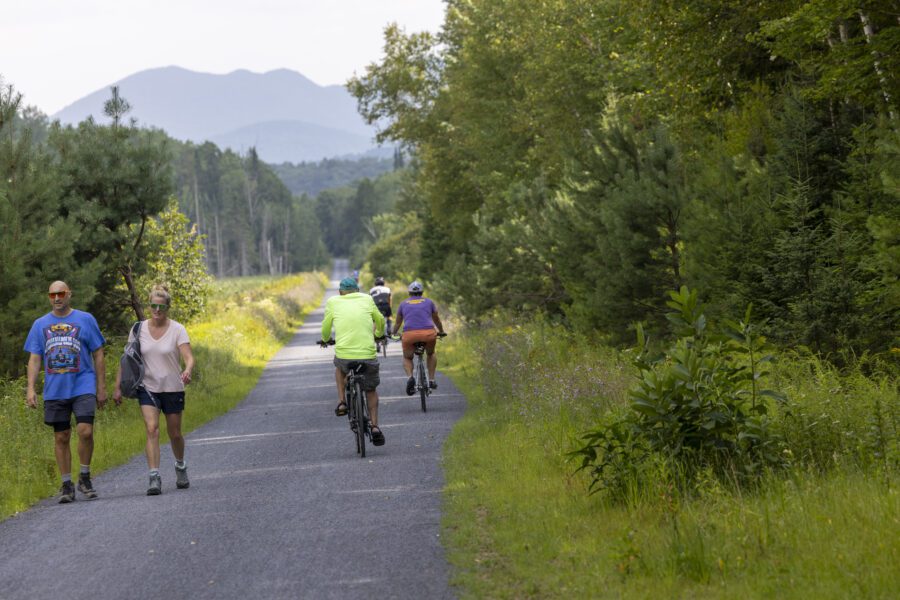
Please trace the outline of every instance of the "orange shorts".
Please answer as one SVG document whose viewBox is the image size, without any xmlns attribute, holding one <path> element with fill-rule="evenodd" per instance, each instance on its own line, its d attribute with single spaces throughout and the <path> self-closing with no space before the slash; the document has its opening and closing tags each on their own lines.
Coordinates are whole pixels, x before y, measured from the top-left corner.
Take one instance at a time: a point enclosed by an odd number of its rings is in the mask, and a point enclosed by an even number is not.
<svg viewBox="0 0 900 600">
<path fill-rule="evenodd" d="M 401 338 L 403 355 L 406 359 L 411 359 L 414 354 L 414 344 L 417 342 L 425 342 L 426 355 L 434 355 L 437 336 L 436 330 L 432 329 L 423 329 L 421 330 L 404 331 Z"/>
</svg>

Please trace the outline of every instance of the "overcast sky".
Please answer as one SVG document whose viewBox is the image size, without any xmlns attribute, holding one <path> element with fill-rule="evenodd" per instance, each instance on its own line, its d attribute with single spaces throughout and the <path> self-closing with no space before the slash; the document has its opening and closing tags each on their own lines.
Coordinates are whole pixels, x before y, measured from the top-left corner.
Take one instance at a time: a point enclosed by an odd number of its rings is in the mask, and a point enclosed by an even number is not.
<svg viewBox="0 0 900 600">
<path fill-rule="evenodd" d="M 384 25 L 395 21 L 409 31 L 438 31 L 443 20 L 444 0 L 3 0 L 0 12 L 0 77 L 25 95 L 24 101 L 50 115 L 84 96 L 139 71 L 150 68 L 174 65 L 201 72 L 227 73 L 240 68 L 260 73 L 283 67 L 300 72 L 320 85 L 341 84 L 381 56 Z"/>
</svg>

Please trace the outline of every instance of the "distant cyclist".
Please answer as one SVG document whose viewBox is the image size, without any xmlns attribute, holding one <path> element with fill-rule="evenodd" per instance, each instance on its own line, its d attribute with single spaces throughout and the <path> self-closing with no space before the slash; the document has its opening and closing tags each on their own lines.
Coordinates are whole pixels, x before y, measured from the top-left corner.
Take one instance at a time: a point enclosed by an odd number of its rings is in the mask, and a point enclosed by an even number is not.
<svg viewBox="0 0 900 600">
<path fill-rule="evenodd" d="M 386 323 L 386 331 L 391 331 L 392 303 L 392 296 L 390 288 L 386 286 L 384 278 L 379 276 L 375 280 L 375 285 L 369 292 L 381 314 L 385 317 Z"/>
<path fill-rule="evenodd" d="M 393 330 L 395 336 L 402 326 L 403 331 L 402 340 L 403 362 L 404 369 L 408 377 L 406 388 L 407 395 L 414 395 L 416 384 L 413 374 L 413 365 L 414 347 L 416 342 L 424 342 L 427 359 L 427 366 L 429 381 L 428 385 L 432 389 L 436 388 L 435 374 L 437 365 L 437 359 L 435 350 L 437 334 L 444 335 L 443 326 L 438 314 L 437 308 L 433 301 L 422 296 L 424 288 L 421 282 L 415 281 L 409 285 L 408 289 L 410 296 L 400 304 Z"/>
<path fill-rule="evenodd" d="M 326 341 L 330 338 L 333 325 L 335 333 L 335 374 L 339 402 L 335 410 L 335 416 L 345 416 L 348 410 L 344 394 L 347 376 L 350 362 L 361 362 L 366 364 L 366 371 L 362 374 L 363 380 L 362 387 L 366 394 L 371 426 L 371 437 L 373 445 L 378 446 L 385 444 L 385 437 L 378 425 L 378 409 L 379 397 L 376 389 L 380 382 L 379 369 L 374 338 L 384 336 L 384 318 L 375 305 L 371 297 L 365 294 L 359 293 L 358 285 L 353 278 L 348 277 L 340 281 L 339 288 L 340 295 L 329 298 L 326 304 L 321 330 L 322 341 Z"/>
</svg>

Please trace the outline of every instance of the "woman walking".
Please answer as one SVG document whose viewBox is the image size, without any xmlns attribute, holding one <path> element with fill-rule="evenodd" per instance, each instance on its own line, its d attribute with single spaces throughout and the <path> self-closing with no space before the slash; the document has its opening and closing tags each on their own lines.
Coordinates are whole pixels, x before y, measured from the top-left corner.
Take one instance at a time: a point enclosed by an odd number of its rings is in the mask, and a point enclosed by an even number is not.
<svg viewBox="0 0 900 600">
<path fill-rule="evenodd" d="M 171 300 L 168 290 L 162 286 L 155 286 L 149 295 L 151 318 L 142 322 L 139 331 L 140 348 L 145 370 L 142 385 L 137 394 L 147 433 L 146 454 L 149 470 L 149 485 L 146 495 L 159 495 L 161 491 L 159 430 L 160 412 L 165 415 L 167 430 L 175 460 L 176 488 L 183 489 L 189 487 L 186 464 L 184 460 L 185 441 L 181 430 L 182 415 L 185 399 L 185 385 L 190 383 L 194 362 L 188 335 L 184 326 L 168 317 Z M 121 403 L 121 369 L 117 375 L 114 396 L 114 402 Z M 129 341 L 133 341 L 133 330 L 129 335 Z M 185 364 L 182 371 L 181 360 Z"/>
</svg>

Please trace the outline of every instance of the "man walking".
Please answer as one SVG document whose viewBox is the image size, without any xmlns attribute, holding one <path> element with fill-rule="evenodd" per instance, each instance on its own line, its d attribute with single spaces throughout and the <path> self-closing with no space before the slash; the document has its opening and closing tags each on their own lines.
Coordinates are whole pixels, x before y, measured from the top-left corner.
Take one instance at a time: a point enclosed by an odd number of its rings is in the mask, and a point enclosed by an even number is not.
<svg viewBox="0 0 900 600">
<path fill-rule="evenodd" d="M 59 503 L 69 503 L 75 499 L 75 489 L 71 477 L 72 456 L 70 447 L 71 415 L 75 415 L 80 465 L 78 488 L 89 500 L 98 497 L 90 479 L 90 463 L 93 451 L 93 427 L 95 407 L 102 407 L 106 400 L 105 367 L 103 347 L 105 341 L 92 314 L 70 308 L 72 292 L 64 281 L 56 281 L 50 285 L 48 294 L 53 311 L 34 321 L 25 343 L 24 350 L 30 353 L 27 370 L 27 385 L 26 404 L 31 408 L 37 408 L 36 380 L 43 361 L 45 376 L 43 391 L 44 422 L 54 430 L 55 455 L 62 481 Z"/>
<path fill-rule="evenodd" d="M 335 410 L 336 417 L 346 415 L 348 409 L 344 400 L 344 391 L 350 362 L 361 362 L 366 364 L 366 370 L 363 374 L 362 388 L 365 392 L 369 411 L 372 443 L 376 446 L 384 445 L 385 441 L 384 435 L 378 425 L 378 409 L 379 397 L 376 389 L 380 382 L 379 366 L 374 338 L 384 336 L 385 319 L 376 306 L 371 296 L 359 292 L 358 283 L 353 277 L 347 277 L 340 282 L 339 291 L 340 295 L 329 298 L 326 303 L 325 314 L 321 330 L 322 341 L 327 341 L 331 335 L 332 325 L 335 331 L 335 373 L 339 402 Z"/>
</svg>

